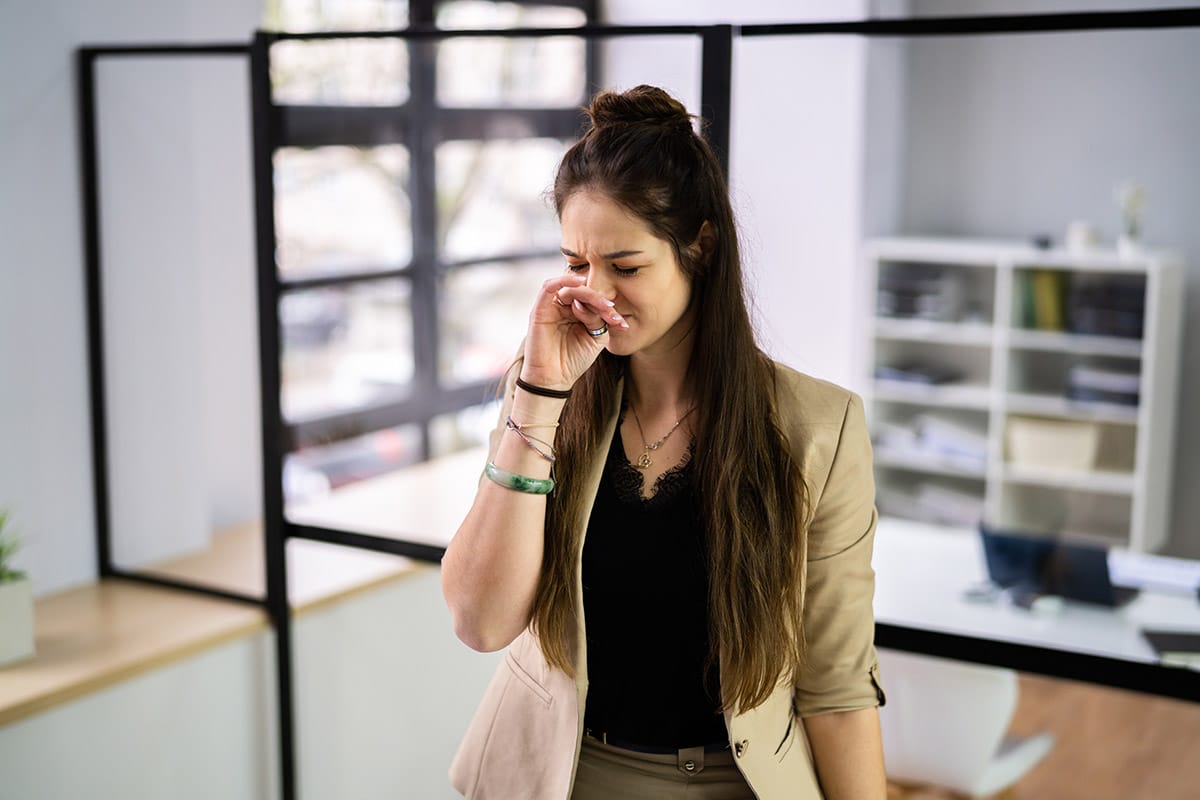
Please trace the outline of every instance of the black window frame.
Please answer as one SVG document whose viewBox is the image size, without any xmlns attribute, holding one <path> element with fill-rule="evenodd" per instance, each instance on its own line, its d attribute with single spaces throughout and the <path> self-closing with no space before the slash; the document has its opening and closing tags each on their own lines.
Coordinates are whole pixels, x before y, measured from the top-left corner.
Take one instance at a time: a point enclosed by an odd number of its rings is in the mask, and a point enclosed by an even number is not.
<svg viewBox="0 0 1200 800">
<path fill-rule="evenodd" d="M 436 150 L 444 141 L 513 139 L 512 130 L 528 131 L 524 138 L 577 139 L 582 121 L 581 107 L 445 106 L 438 103 L 436 42 L 408 39 L 410 96 L 398 106 L 330 106 L 283 104 L 271 106 L 280 147 L 405 145 L 409 154 L 408 194 L 413 245 L 409 264 L 379 270 L 366 263 L 334 274 L 280 280 L 280 297 L 314 289 L 376 284 L 400 280 L 409 286 L 412 317 L 413 374 L 408 392 L 347 410 L 325 412 L 283 422 L 285 451 L 289 451 L 412 424 L 421 434 L 417 460 L 427 460 L 433 453 L 431 426 L 435 418 L 485 403 L 495 394 L 496 377 L 450 385 L 440 376 L 442 282 L 450 273 L 479 265 L 513 264 L 527 259 L 559 256 L 557 249 L 501 253 L 477 258 L 445 259 L 438 245 L 437 177 Z M 507 4 L 528 7 L 566 7 L 583 11 L 585 26 L 595 23 L 597 0 L 502 0 Z M 409 0 L 410 28 L 435 29 L 437 12 L 448 0 Z M 585 97 L 597 84 L 598 64 L 596 39 L 584 38 Z"/>
</svg>

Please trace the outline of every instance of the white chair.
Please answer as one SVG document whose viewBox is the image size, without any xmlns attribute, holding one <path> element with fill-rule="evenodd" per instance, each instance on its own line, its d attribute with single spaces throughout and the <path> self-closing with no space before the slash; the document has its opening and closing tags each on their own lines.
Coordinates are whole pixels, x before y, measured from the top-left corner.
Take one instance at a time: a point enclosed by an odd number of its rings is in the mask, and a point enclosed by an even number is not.
<svg viewBox="0 0 1200 800">
<path fill-rule="evenodd" d="M 885 759 L 889 780 L 901 784 L 935 785 L 970 798 L 988 797 L 1007 790 L 1039 762 L 1051 749 L 1055 739 L 1048 733 L 1025 738 L 1005 737 L 1017 700 L 1017 676 L 1012 670 L 881 649 L 879 653 L 880 667 L 888 701 L 880 711 Z"/>
</svg>

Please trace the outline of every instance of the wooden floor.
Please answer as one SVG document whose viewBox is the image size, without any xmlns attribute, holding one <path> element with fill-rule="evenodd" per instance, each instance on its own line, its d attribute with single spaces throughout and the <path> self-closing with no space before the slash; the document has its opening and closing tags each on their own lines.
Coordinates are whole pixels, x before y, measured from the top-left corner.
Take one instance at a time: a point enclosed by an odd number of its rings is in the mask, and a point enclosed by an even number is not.
<svg viewBox="0 0 1200 800">
<path fill-rule="evenodd" d="M 1017 800 L 1195 800 L 1200 797 L 1200 705 L 1038 676 L 1021 675 L 1019 704 L 1009 731 L 1017 736 L 1051 731 L 1056 737 L 1055 747 L 1045 759 L 1003 797 Z M 890 786 L 888 800 L 944 800 L 954 795 L 934 789 L 908 789 Z"/>
</svg>

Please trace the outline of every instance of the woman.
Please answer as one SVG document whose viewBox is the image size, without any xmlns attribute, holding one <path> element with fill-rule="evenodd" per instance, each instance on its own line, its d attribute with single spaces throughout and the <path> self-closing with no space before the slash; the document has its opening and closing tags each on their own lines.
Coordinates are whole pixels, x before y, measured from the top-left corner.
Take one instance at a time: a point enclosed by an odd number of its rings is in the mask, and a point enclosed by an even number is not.
<svg viewBox="0 0 1200 800">
<path fill-rule="evenodd" d="M 501 800 L 694 797 L 707 798 L 884 798 L 885 784 L 876 706 L 883 701 L 873 647 L 871 550 L 875 523 L 870 447 L 860 399 L 845 390 L 775 364 L 756 347 L 744 297 L 734 220 L 721 167 L 682 105 L 657 88 L 642 86 L 624 93 L 601 92 L 589 106 L 590 130 L 565 154 L 553 185 L 567 271 L 545 282 L 532 310 L 522 354 L 510 372 L 478 496 L 443 560 L 443 587 L 459 638 L 479 651 L 509 648 L 451 768 L 452 782 L 466 797 Z"/>
</svg>

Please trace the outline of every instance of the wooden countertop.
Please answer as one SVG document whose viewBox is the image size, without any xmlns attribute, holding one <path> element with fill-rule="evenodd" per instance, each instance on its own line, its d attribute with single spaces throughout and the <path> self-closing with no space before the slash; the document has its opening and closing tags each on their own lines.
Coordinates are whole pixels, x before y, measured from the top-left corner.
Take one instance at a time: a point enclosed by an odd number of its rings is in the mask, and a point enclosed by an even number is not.
<svg viewBox="0 0 1200 800">
<path fill-rule="evenodd" d="M 37 599 L 35 606 L 36 656 L 27 661 L 0 668 L 0 725 L 4 725 L 240 637 L 268 629 L 265 611 L 259 607 L 114 578 Z M 474 449 L 340 489 L 328 497 L 289 511 L 289 518 L 296 522 L 445 545 L 461 520 L 473 497 L 485 453 Z M 294 615 L 300 615 L 433 566 L 392 555 L 293 538 L 288 544 L 289 593 Z M 255 597 L 263 597 L 265 584 L 261 523 L 253 522 L 217 533 L 209 550 L 146 569 L 147 574 L 179 578 Z"/>
<path fill-rule="evenodd" d="M 243 636 L 264 630 L 267 626 L 265 612 L 252 606 L 119 580 L 108 580 L 37 599 L 35 611 L 35 657 L 0 669 L 0 725 L 7 724 Z"/>
</svg>

